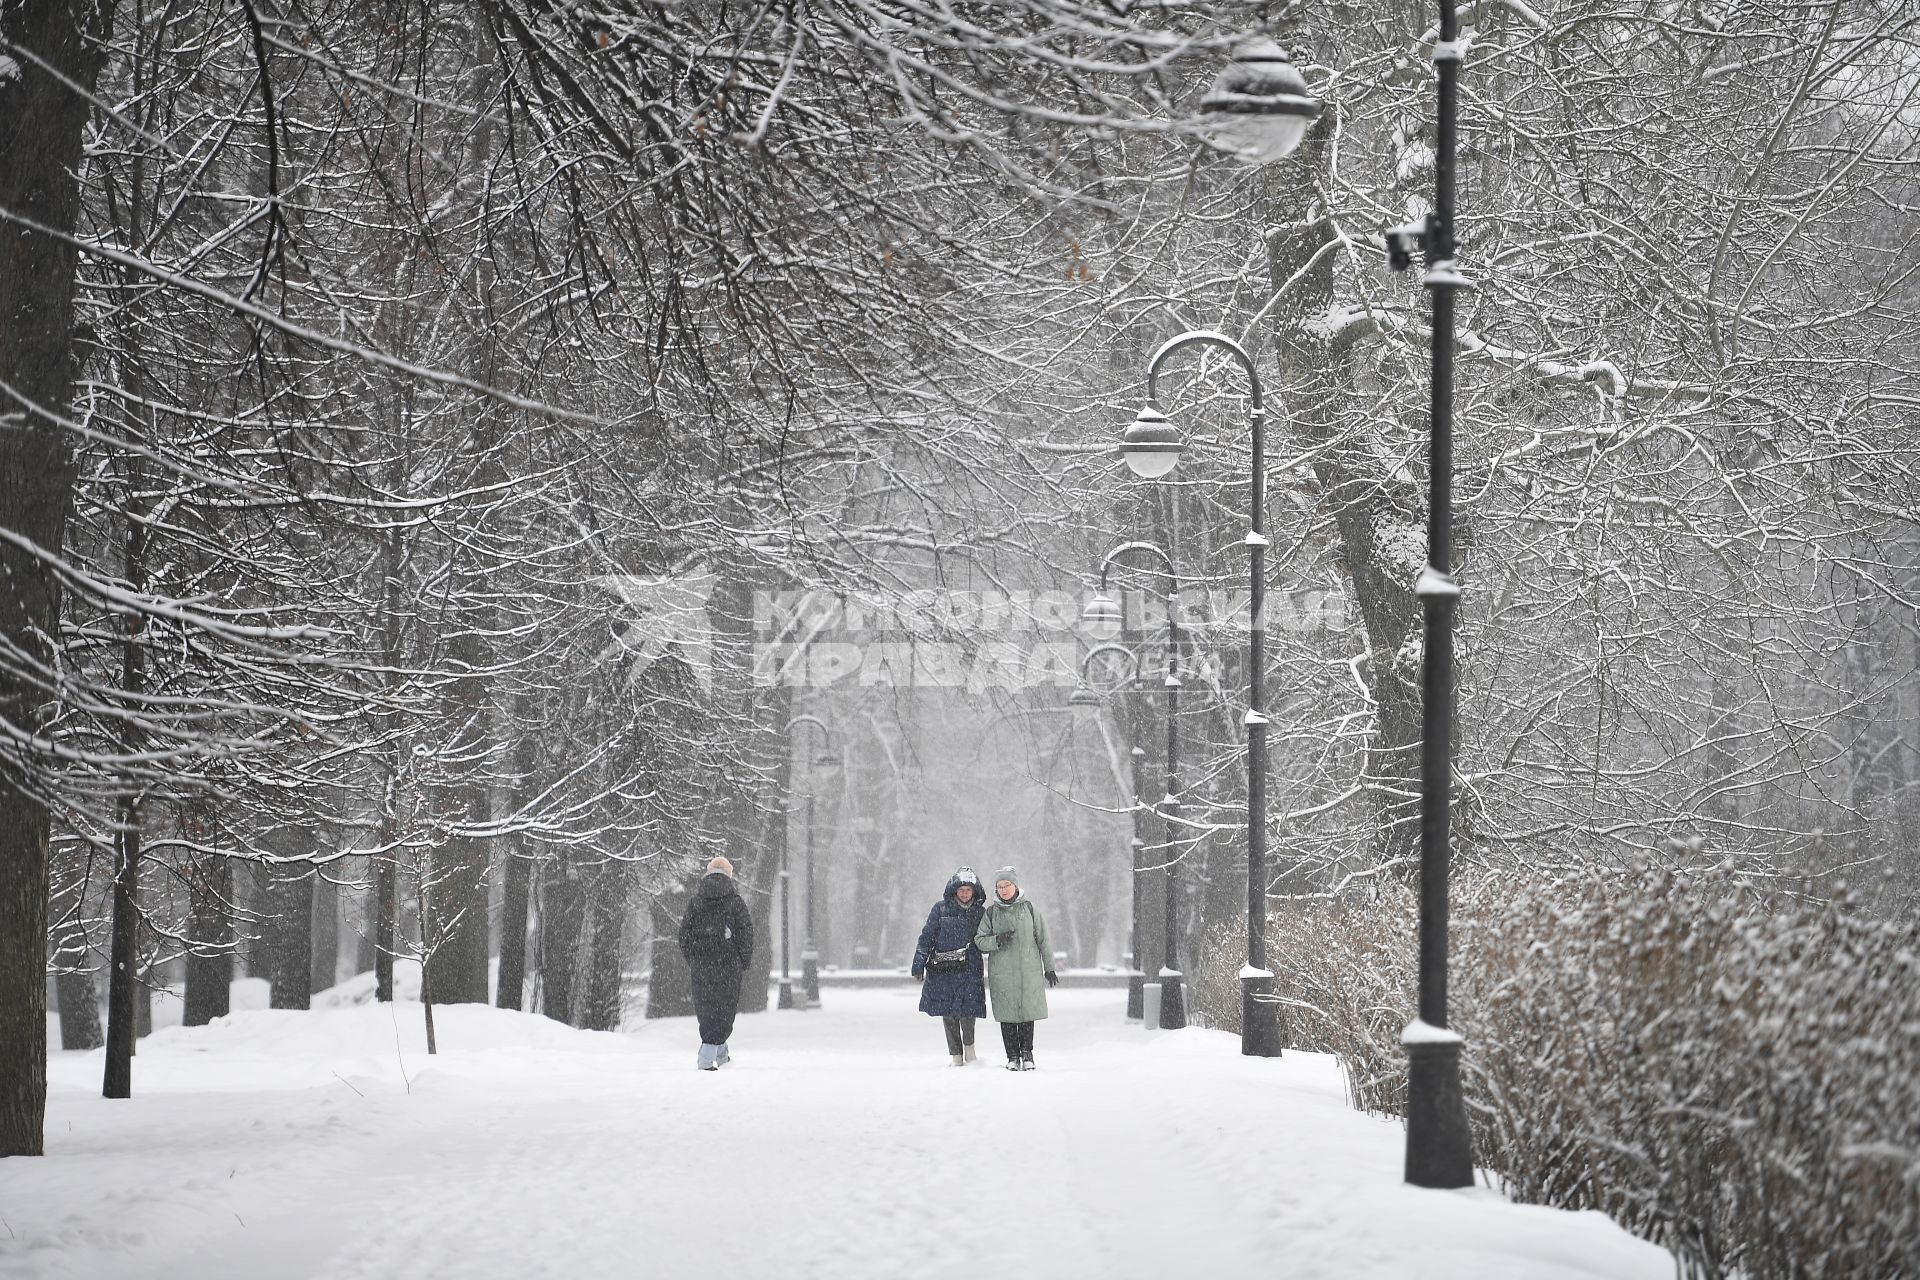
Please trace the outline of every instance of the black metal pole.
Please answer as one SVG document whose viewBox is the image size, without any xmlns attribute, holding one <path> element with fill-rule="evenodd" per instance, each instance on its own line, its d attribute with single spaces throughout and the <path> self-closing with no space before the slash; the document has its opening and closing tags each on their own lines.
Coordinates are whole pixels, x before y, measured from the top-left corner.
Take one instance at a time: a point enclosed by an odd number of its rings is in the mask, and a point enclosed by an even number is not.
<svg viewBox="0 0 1920 1280">
<path fill-rule="evenodd" d="M 1272 1000 L 1273 974 L 1267 969 L 1265 819 L 1268 720 L 1264 714 L 1265 588 L 1265 554 L 1268 543 L 1263 531 L 1265 502 L 1264 409 L 1257 395 L 1250 410 L 1251 468 L 1248 545 L 1249 563 L 1248 710 L 1245 717 L 1248 751 L 1248 812 L 1247 961 L 1242 973 L 1243 1055 L 1277 1057 L 1282 1053 L 1283 1031 L 1276 1003 Z"/>
<path fill-rule="evenodd" d="M 1455 294 L 1461 282 L 1455 266 L 1454 232 L 1458 86 L 1461 55 L 1454 0 L 1440 0 L 1440 39 L 1433 55 L 1438 83 L 1435 205 L 1427 231 L 1427 286 L 1432 302 L 1431 432 L 1428 566 L 1417 585 L 1424 612 L 1424 641 L 1418 1018 L 1403 1037 L 1410 1058 L 1405 1178 L 1414 1185 L 1435 1188 L 1467 1187 L 1473 1183 L 1470 1138 L 1459 1069 L 1462 1040 L 1447 1029 L 1447 996 L 1453 629 L 1458 589 L 1450 577 L 1453 366 Z"/>
<path fill-rule="evenodd" d="M 781 976 L 779 980 L 776 1007 L 780 1009 L 792 1009 L 794 1005 L 790 968 L 790 909 L 791 881 L 788 863 L 788 841 L 783 837 L 781 841 L 779 877 L 780 893 Z M 784 824 L 789 814 L 783 807 L 781 820 Z"/>
<path fill-rule="evenodd" d="M 802 984 L 807 1007 L 816 1008 L 820 1006 L 818 956 L 816 940 L 815 820 L 815 798 L 812 788 L 811 768 L 809 768 L 809 790 L 806 796 L 806 901 L 805 920 L 806 928 L 802 954 Z"/>
<path fill-rule="evenodd" d="M 1143 1020 L 1144 1014 L 1142 936 L 1142 891 L 1145 845 L 1141 799 L 1141 765 L 1146 753 L 1138 745 L 1129 750 L 1131 784 L 1133 797 L 1131 853 L 1132 862 L 1130 963 L 1126 1017 L 1130 1020 Z"/>
<path fill-rule="evenodd" d="M 1163 804 L 1164 926 L 1164 956 L 1158 979 L 1161 985 L 1160 1026 L 1162 1030 L 1181 1029 L 1187 1025 L 1178 949 L 1179 927 L 1180 806 L 1178 717 L 1180 682 L 1178 671 L 1179 634 L 1174 612 L 1177 608 L 1177 583 L 1170 564 L 1168 570 L 1169 649 L 1165 684 L 1166 696 L 1166 766 Z"/>
</svg>

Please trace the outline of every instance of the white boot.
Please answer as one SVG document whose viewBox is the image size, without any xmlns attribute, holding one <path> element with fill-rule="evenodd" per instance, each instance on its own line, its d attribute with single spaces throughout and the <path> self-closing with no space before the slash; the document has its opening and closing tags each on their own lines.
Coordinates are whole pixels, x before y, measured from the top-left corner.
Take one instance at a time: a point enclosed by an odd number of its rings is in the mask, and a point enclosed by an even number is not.
<svg viewBox="0 0 1920 1280">
<path fill-rule="evenodd" d="M 966 1063 L 966 1058 L 961 1055 L 952 1055 L 950 1059 L 952 1065 L 956 1067 L 963 1067 Z"/>
<path fill-rule="evenodd" d="M 724 1043 L 716 1047 L 715 1064 L 716 1069 L 726 1065 L 730 1062 L 730 1055 L 727 1044 Z"/>
<path fill-rule="evenodd" d="M 963 1054 L 957 1065 L 963 1065 L 971 1063 L 976 1059 L 975 1047 L 973 1043 L 969 1042 L 963 1045 Z"/>
<path fill-rule="evenodd" d="M 697 1063 L 698 1069 L 706 1071 L 718 1071 L 717 1061 L 719 1046 L 707 1044 L 703 1042 L 700 1047 Z"/>
</svg>

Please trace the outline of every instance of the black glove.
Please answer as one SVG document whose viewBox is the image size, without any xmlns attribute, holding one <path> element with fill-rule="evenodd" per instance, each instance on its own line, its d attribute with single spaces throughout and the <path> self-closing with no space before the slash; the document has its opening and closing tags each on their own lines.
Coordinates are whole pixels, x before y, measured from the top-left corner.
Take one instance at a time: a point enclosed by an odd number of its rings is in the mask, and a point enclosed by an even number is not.
<svg viewBox="0 0 1920 1280">
<path fill-rule="evenodd" d="M 995 939 L 997 947 L 1004 948 L 1012 945 L 1014 938 L 1014 931 L 1010 930 L 995 933 Z"/>
<path fill-rule="evenodd" d="M 916 970 L 912 972 L 912 977 L 917 981 L 924 981 L 925 975 L 923 970 Z"/>
<path fill-rule="evenodd" d="M 1050 988 L 1059 985 L 1059 979 L 1056 972 L 1049 970 L 1045 972 L 1045 981 Z"/>
</svg>

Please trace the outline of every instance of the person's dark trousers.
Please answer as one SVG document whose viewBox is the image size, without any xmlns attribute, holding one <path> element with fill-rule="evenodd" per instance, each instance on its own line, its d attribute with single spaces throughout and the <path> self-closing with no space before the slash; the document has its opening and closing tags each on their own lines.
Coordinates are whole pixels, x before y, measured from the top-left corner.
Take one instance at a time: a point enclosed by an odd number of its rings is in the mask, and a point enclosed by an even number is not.
<svg viewBox="0 0 1920 1280">
<path fill-rule="evenodd" d="M 1000 1023 L 1006 1055 L 1010 1060 L 1023 1056 L 1031 1056 L 1034 1036 L 1034 1023 L 1030 1021 L 1019 1023 Z"/>
<path fill-rule="evenodd" d="M 736 1017 L 742 978 L 741 968 L 736 964 L 695 964 L 692 969 L 692 991 L 701 1039 L 704 1044 L 721 1045 L 729 1041 Z"/>
<path fill-rule="evenodd" d="M 949 1053 L 953 1056 L 962 1056 L 965 1047 L 974 1044 L 976 1019 L 971 1017 L 950 1017 L 942 1019 Z"/>
</svg>

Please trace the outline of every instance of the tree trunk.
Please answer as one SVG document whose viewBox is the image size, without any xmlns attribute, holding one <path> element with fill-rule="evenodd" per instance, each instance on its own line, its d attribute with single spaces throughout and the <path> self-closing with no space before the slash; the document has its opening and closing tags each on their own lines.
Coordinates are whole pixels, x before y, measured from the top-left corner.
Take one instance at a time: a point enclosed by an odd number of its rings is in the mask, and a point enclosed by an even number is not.
<svg viewBox="0 0 1920 1280">
<path fill-rule="evenodd" d="M 355 926 L 353 974 L 372 972 L 376 966 L 377 904 L 377 887 L 367 887 L 352 897 Z M 371 865 L 356 878 L 361 885 L 366 885 L 372 869 Z"/>
<path fill-rule="evenodd" d="M 590 908 L 592 933 L 579 1025 L 586 1029 L 608 1031 L 616 1029 L 620 1023 L 624 925 L 627 913 L 627 891 L 631 876 L 630 864 L 610 860 L 595 874 Z"/>
<path fill-rule="evenodd" d="M 0 237 L 0 384 L 0 516 L 0 526 L 45 556 L 59 555 L 73 498 L 74 472 L 66 441 L 53 421 L 69 413 L 75 369 L 72 344 L 76 252 L 70 242 L 11 224 Z M 68 235 L 76 228 L 81 143 L 114 9 L 110 0 L 17 0 L 0 8 L 0 41 L 13 52 L 11 75 L 0 79 L 0 209 Z M 49 817 L 31 760 L 6 760 L 0 780 L 0 1156 L 41 1154 L 45 1106 L 46 1022 L 44 967 L 47 918 Z M 18 734 L 36 734 L 45 720 L 52 669 L 48 638 L 56 634 L 61 588 L 34 551 L 10 542 L 0 546 L 0 630 L 16 657 L 0 675 L 0 713 Z"/>
<path fill-rule="evenodd" d="M 678 920 L 672 920 L 656 935 L 652 949 L 648 998 L 646 1018 L 689 1016 L 694 1013 L 690 969 L 678 946 Z M 743 979 L 742 990 L 743 999 L 752 983 Z M 793 974 L 796 993 L 799 987 L 799 975 L 797 969 Z M 665 913 L 656 905 L 656 925 Z"/>
<path fill-rule="evenodd" d="M 152 1013 L 153 987 L 156 980 L 156 971 L 151 962 L 153 948 L 150 930 L 145 927 L 137 927 L 137 954 L 143 953 L 149 957 L 147 961 L 137 965 L 136 980 L 134 991 L 134 1025 L 136 1041 L 151 1035 L 153 1028 Z"/>
<path fill-rule="evenodd" d="M 505 860 L 499 963 L 495 1004 L 498 1008 L 522 1010 L 526 970 L 526 940 L 529 912 L 531 861 L 524 856 L 510 855 Z"/>
<path fill-rule="evenodd" d="M 0 794 L 0 1156 L 42 1154 L 46 1087 L 46 1023 L 44 965 L 47 904 L 47 812 L 39 802 L 10 787 Z M 18 683 L 7 679 L 0 687 L 8 719 L 30 724 L 29 701 Z M 12 631 L 23 615 L 18 609 L 8 610 L 6 626 Z M 13 561 L 18 557 L 0 551 L 0 560 Z M 0 451 L 13 452 L 11 441 L 0 445 Z M 16 633 L 8 638 L 18 644 L 24 639 Z M 0 461 L 0 471 L 12 471 Z"/>
<path fill-rule="evenodd" d="M 464 761 L 463 778 L 448 789 L 447 806 L 463 818 L 467 831 L 483 830 L 491 818 L 492 786 L 487 767 L 493 748 L 489 733 L 491 670 L 497 658 L 493 638 L 500 630 L 493 601 L 495 566 L 465 549 L 455 549 L 448 567 L 456 588 L 447 622 L 455 629 L 448 647 L 449 668 L 461 673 L 452 685 L 452 708 L 457 718 L 449 755 Z M 435 855 L 437 878 L 429 897 L 437 916 L 427 926 L 435 943 L 426 960 L 435 1003 L 489 1003 L 491 838 L 456 833 Z M 507 417 L 493 406 L 482 404 L 468 441 L 480 484 L 499 483 L 508 473 L 497 451 L 507 427 Z M 474 103 L 490 101 L 496 88 L 496 45 L 486 35 L 488 24 L 477 23 L 466 77 Z M 482 112 L 466 135 L 466 159 L 471 172 L 484 172 L 492 162 L 492 120 Z M 496 329 L 487 325 L 472 356 L 478 367 L 494 370 Z M 490 254 L 481 254 L 475 263 L 479 293 L 491 302 L 496 275 Z"/>
<path fill-rule="evenodd" d="M 233 929 L 229 905 L 233 890 L 232 860 L 220 855 L 207 855 L 196 863 L 190 885 L 190 935 L 192 943 L 187 955 L 183 1021 L 184 1026 L 201 1026 L 230 1013 L 230 985 L 233 968 L 232 951 Z"/>
<path fill-rule="evenodd" d="M 572 1023 L 574 976 L 585 915 L 581 882 L 573 868 L 556 868 L 556 873 L 543 877 L 541 904 L 540 973 L 543 993 L 541 1012 L 554 1020 Z"/>
<path fill-rule="evenodd" d="M 313 891 L 314 872 L 310 862 L 293 860 L 261 869 L 269 879 L 270 918 L 266 922 L 266 943 L 271 1009 L 307 1009 L 311 1006 Z M 312 837 L 305 827 L 287 827 L 278 834 L 273 851 L 288 859 L 313 850 Z"/>
<path fill-rule="evenodd" d="M 136 1038 L 151 1032 L 151 993 L 139 964 L 140 915 L 139 892 L 145 810 L 138 794 L 129 794 L 116 804 L 116 870 L 109 985 L 109 1005 L 103 1089 L 106 1098 L 130 1097 L 131 1063 Z M 125 581 L 135 593 L 145 594 L 147 529 L 136 497 L 126 512 L 123 545 Z M 146 675 L 141 637 L 142 618 L 129 614 L 124 620 L 121 678 L 123 694 L 131 701 L 138 701 L 146 693 Z M 145 744 L 136 723 L 126 728 L 125 750 L 135 756 Z M 136 461 L 130 469 L 130 489 L 137 494 L 143 487 L 144 469 Z"/>
<path fill-rule="evenodd" d="M 136 951 L 138 916 L 138 881 L 141 856 L 137 805 L 119 805 L 120 828 L 115 834 L 115 875 L 113 893 L 108 1012 L 102 1092 L 105 1098 L 124 1099 L 131 1096 L 131 1064 L 136 1036 L 134 991 L 138 980 Z"/>
<path fill-rule="evenodd" d="M 431 983 L 435 1004 L 488 1003 L 490 869 L 487 840 L 462 834 L 451 839 L 435 860 L 435 880 L 427 900 L 434 915 L 430 935 L 435 943 L 425 962 L 426 978 Z M 469 819 L 479 824 L 487 821 L 486 787 L 479 782 L 463 786 Z"/>
<path fill-rule="evenodd" d="M 531 841 L 522 838 L 520 852 L 505 857 L 502 913 L 496 1001 L 497 1007 L 519 1010 L 523 1005 L 530 880 L 533 867 Z M 538 763 L 538 738 L 526 727 L 533 712 L 529 700 L 520 699 L 516 721 L 522 726 L 514 754 L 514 767 L 516 802 L 523 806 L 537 791 L 533 775 Z"/>
<path fill-rule="evenodd" d="M 1329 218 L 1306 208 L 1332 127 L 1330 120 L 1315 128 L 1294 158 L 1269 168 L 1269 192 L 1285 193 L 1274 221 L 1290 224 L 1289 234 L 1269 236 L 1269 274 L 1276 287 L 1302 273 L 1278 319 L 1275 342 L 1287 394 L 1287 414 L 1274 421 L 1287 422 L 1316 449 L 1312 466 L 1323 504 L 1333 513 L 1340 562 L 1365 628 L 1371 655 L 1364 674 L 1376 705 L 1376 727 L 1367 752 L 1366 781 L 1375 799 L 1376 859 L 1412 879 L 1418 872 L 1419 751 L 1423 728 L 1424 615 L 1413 588 L 1424 560 L 1425 495 L 1418 476 L 1383 474 L 1381 459 L 1366 439 L 1343 436 L 1342 399 L 1350 390 L 1351 338 L 1330 339 L 1304 320 L 1323 315 L 1334 297 L 1334 255 L 1319 252 L 1339 234 Z M 1285 876 L 1288 864 L 1284 840 L 1276 848 L 1275 870 Z M 1267 448 L 1270 458 L 1300 446 L 1275 439 Z M 1456 541 L 1464 548 L 1472 530 L 1457 520 Z"/>
<path fill-rule="evenodd" d="M 339 917 L 340 898 L 338 885 L 324 875 L 315 873 L 312 886 L 312 900 L 313 916 L 311 930 L 312 945 L 310 986 L 312 990 L 319 991 L 335 986 L 337 979 L 340 936 Z"/>
<path fill-rule="evenodd" d="M 391 1002 L 393 998 L 393 963 L 397 906 L 397 878 L 392 854 L 390 850 L 377 859 L 374 895 L 374 971 L 376 976 L 375 997 L 378 1002 Z"/>
<path fill-rule="evenodd" d="M 57 971 L 56 984 L 62 1050 L 98 1049 L 104 1042 L 98 1008 L 98 997 L 85 930 L 80 918 L 84 906 L 76 883 L 54 899 L 52 906 L 54 941 L 52 961 Z"/>
<path fill-rule="evenodd" d="M 406 746 L 398 738 L 388 746 L 380 809 L 380 847 L 373 858 L 374 868 L 375 1001 L 389 1003 L 394 1000 L 393 963 L 397 943 L 398 889 L 398 866 L 402 828 L 399 811 Z M 406 561 L 403 534 L 397 522 L 388 530 L 383 549 L 384 606 L 382 612 L 383 651 L 390 685 L 396 686 L 403 666 L 403 613 Z"/>
<path fill-rule="evenodd" d="M 434 880 L 425 899 L 434 917 L 422 925 L 433 944 L 425 959 L 423 979 L 431 984 L 435 1004 L 488 1003 L 490 872 L 490 840 L 468 833 L 489 823 L 491 802 L 488 780 L 483 772 L 448 786 L 443 796 L 465 830 L 454 832 L 434 856 Z M 453 640 L 451 664 L 468 672 L 457 683 L 455 701 L 464 718 L 451 754 L 468 762 L 467 770 L 479 770 L 487 734 L 487 678 L 483 673 L 489 660 L 484 640 L 471 631 Z M 482 618 L 464 624 L 477 628 L 486 625 Z"/>
<path fill-rule="evenodd" d="M 58 975 L 56 981 L 61 1042 L 60 1047 L 65 1050 L 88 1050 L 102 1047 L 104 1040 L 98 1006 L 98 994 L 92 970 L 86 968 L 78 968 Z"/>
</svg>

